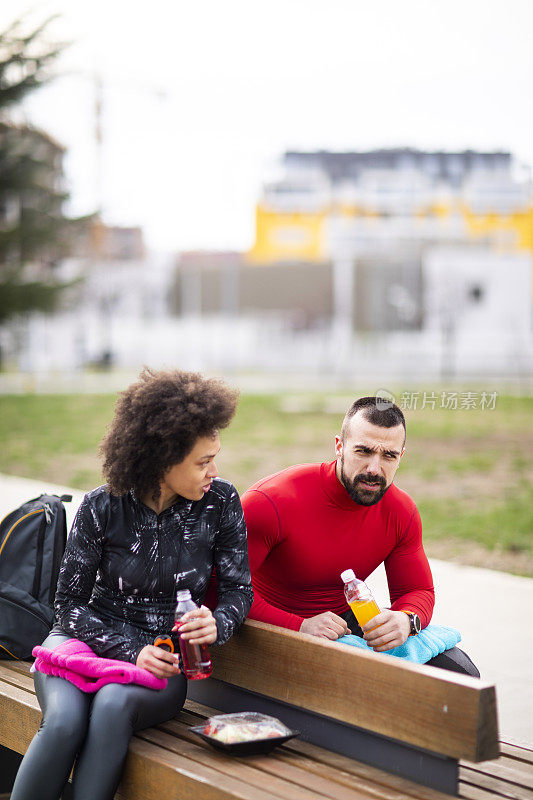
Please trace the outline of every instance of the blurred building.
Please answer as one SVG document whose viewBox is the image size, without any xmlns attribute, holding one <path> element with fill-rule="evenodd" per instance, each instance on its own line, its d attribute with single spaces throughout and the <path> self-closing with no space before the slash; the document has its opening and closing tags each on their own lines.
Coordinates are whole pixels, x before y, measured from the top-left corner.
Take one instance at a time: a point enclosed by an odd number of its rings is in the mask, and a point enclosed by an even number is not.
<svg viewBox="0 0 533 800">
<path fill-rule="evenodd" d="M 176 277 L 171 306 L 174 313 L 185 317 L 219 315 L 230 317 L 264 317 L 273 315 L 284 318 L 295 327 L 314 327 L 330 323 L 332 311 L 332 294 L 331 265 L 311 262 L 280 262 L 255 266 L 252 271 L 245 253 L 227 252 L 194 251 L 181 253 L 178 259 Z"/>
<path fill-rule="evenodd" d="M 62 167 L 66 149 L 45 131 L 26 125 L 18 125 L 5 121 L 0 121 L 0 160 L 1 164 L 0 199 L 0 269 L 14 266 L 20 270 L 24 269 L 26 279 L 36 279 L 49 277 L 64 251 L 63 243 L 64 235 L 62 214 L 65 197 L 65 177 Z"/>
<path fill-rule="evenodd" d="M 87 220 L 71 243 L 71 256 L 63 259 L 56 268 L 57 277 L 73 285 L 62 293 L 60 308 L 53 314 L 34 313 L 13 321 L 2 333 L 6 362 L 29 372 L 74 371 L 88 367 L 107 369 L 116 366 L 136 367 L 144 362 L 152 362 L 154 353 L 164 353 L 167 336 L 160 330 L 161 323 L 168 319 L 168 301 L 173 265 L 171 258 L 146 253 L 141 228 L 105 225 L 97 216 Z"/>
<path fill-rule="evenodd" d="M 146 254 L 140 228 L 108 226 L 98 219 L 90 220 L 77 240 L 73 257 L 61 261 L 59 277 L 76 282 L 65 296 L 62 310 L 54 315 L 32 314 L 14 333 L 4 350 L 23 370 L 76 370 L 87 366 L 133 368 L 146 364 L 228 372 L 243 370 L 302 371 L 384 381 L 482 376 L 515 377 L 533 376 L 531 273 L 533 249 L 533 197 L 529 172 L 518 167 L 509 153 L 432 153 L 401 149 L 360 153 L 285 153 L 277 175 L 266 183 L 257 206 L 255 243 L 249 252 L 184 251 L 176 258 Z"/>
<path fill-rule="evenodd" d="M 139 260 L 143 259 L 146 254 L 143 237 L 142 229 L 137 226 L 126 227 L 107 225 L 97 216 L 88 220 L 84 227 L 77 232 L 77 236 L 72 248 L 74 258 L 91 260 L 100 259 L 113 262 Z"/>
<path fill-rule="evenodd" d="M 248 257 L 255 264 L 291 258 L 318 261 L 331 258 L 339 250 L 349 249 L 354 255 L 365 254 L 379 246 L 385 249 L 403 242 L 480 241 L 503 247 L 533 251 L 533 196 L 529 173 L 515 163 L 510 154 L 504 152 L 484 153 L 472 151 L 456 152 L 425 152 L 408 149 L 395 149 L 356 153 L 333 153 L 324 151 L 309 153 L 287 152 L 282 162 L 280 176 L 266 184 L 256 210 L 256 241 Z"/>
<path fill-rule="evenodd" d="M 202 318 L 206 325 L 225 314 L 252 326 L 260 321 L 270 326 L 267 348 L 277 348 L 277 367 L 289 369 L 295 362 L 304 368 L 350 370 L 356 366 L 385 375 L 436 375 L 531 374 L 533 359 L 531 276 L 533 248 L 533 196 L 530 173 L 505 152 L 424 152 L 405 148 L 364 152 L 286 152 L 275 178 L 266 182 L 256 210 L 256 238 L 249 253 L 183 253 L 179 259 L 172 307 L 175 314 Z M 255 348 L 255 366 L 276 360 Z"/>
</svg>

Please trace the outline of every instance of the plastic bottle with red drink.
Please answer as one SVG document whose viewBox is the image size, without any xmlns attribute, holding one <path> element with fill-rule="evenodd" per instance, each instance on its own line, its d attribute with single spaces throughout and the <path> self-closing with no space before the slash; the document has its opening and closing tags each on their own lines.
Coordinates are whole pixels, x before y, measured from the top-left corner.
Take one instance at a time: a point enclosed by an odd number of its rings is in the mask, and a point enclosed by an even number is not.
<svg viewBox="0 0 533 800">
<path fill-rule="evenodd" d="M 197 680 L 207 678 L 211 675 L 212 669 L 212 665 L 207 646 L 204 644 L 193 644 L 188 640 L 183 639 L 179 634 L 180 621 L 183 615 L 187 612 L 197 610 L 198 607 L 192 599 L 191 594 L 189 590 L 177 590 L 177 603 L 175 613 L 175 619 L 178 627 L 179 647 L 181 655 L 183 672 L 188 680 Z"/>
</svg>

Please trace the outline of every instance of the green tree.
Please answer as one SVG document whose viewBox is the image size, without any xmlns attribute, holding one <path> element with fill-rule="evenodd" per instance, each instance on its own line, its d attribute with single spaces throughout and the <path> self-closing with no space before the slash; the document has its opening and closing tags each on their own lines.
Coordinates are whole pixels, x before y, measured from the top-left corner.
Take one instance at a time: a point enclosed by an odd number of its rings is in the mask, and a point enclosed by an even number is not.
<svg viewBox="0 0 533 800">
<path fill-rule="evenodd" d="M 64 285 L 54 274 L 59 259 L 67 253 L 76 231 L 82 221 L 67 218 L 62 211 L 67 195 L 62 187 L 64 182 L 62 164 L 64 149 L 44 132 L 25 124 L 16 124 L 11 115 L 27 95 L 51 79 L 50 68 L 62 50 L 62 46 L 48 42 L 46 35 L 49 20 L 29 33 L 23 33 L 23 21 L 17 21 L 0 35 L 0 323 L 15 315 L 34 310 L 48 311 L 54 309 Z"/>
</svg>

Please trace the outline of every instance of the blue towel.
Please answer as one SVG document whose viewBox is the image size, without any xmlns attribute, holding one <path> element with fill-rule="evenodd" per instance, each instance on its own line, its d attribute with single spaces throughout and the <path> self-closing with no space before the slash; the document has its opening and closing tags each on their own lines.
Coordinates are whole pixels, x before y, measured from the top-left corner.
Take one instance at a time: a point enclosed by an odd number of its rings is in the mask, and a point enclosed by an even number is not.
<svg viewBox="0 0 533 800">
<path fill-rule="evenodd" d="M 416 663 L 424 664 L 434 657 L 458 644 L 461 640 L 460 633 L 455 629 L 434 624 L 430 624 L 416 636 L 410 636 L 404 644 L 380 654 L 403 658 Z M 350 634 L 336 640 L 340 643 L 358 647 L 368 651 L 374 652 L 364 639 Z"/>
</svg>

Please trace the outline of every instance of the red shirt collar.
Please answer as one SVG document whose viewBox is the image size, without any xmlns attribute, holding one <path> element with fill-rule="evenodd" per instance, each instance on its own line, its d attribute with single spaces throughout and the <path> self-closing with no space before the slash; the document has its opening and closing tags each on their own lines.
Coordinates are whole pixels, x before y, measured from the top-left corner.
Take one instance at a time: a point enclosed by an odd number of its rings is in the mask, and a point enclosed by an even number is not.
<svg viewBox="0 0 533 800">
<path fill-rule="evenodd" d="M 332 502 L 336 505 L 344 509 L 353 511 L 362 507 L 352 499 L 344 486 L 337 477 L 336 472 L 336 467 L 337 461 L 336 459 L 331 462 L 325 462 L 321 464 L 321 480 L 323 489 Z"/>
</svg>

